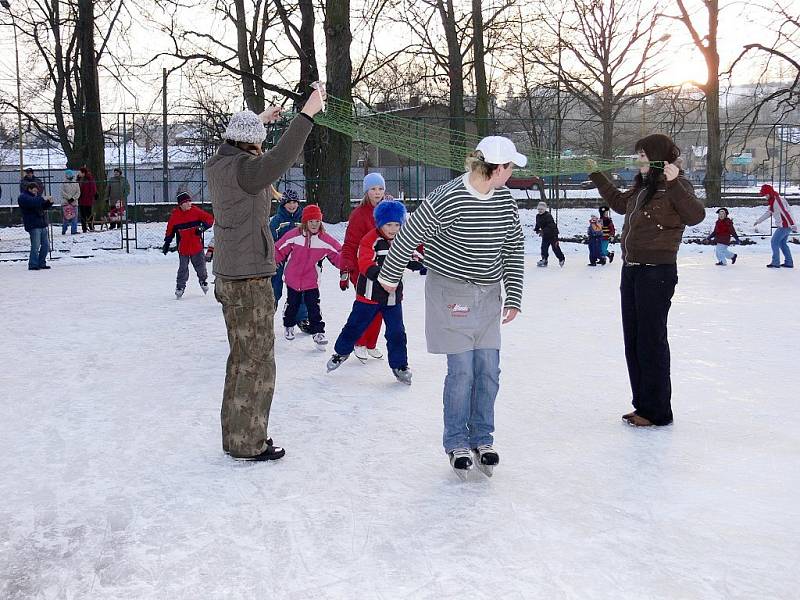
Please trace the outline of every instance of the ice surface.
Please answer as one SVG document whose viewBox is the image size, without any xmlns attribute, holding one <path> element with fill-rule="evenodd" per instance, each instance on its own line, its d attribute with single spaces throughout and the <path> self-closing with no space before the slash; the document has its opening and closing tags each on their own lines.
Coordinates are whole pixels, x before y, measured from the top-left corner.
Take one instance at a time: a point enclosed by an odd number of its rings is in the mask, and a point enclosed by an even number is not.
<svg viewBox="0 0 800 600">
<path fill-rule="evenodd" d="M 457 481 L 441 448 L 443 358 L 425 353 L 422 301 L 424 277 L 407 273 L 405 311 L 414 381 L 410 388 L 396 382 L 385 360 L 349 361 L 330 375 L 309 336 L 275 340 L 279 373 L 269 432 L 287 451 L 286 459 L 270 464 L 235 463 L 221 452 L 219 411 L 228 346 L 220 306 L 191 279 L 183 300 L 173 299 L 176 255 L 99 253 L 95 259 L 53 261 L 51 271 L 30 273 L 22 263 L 0 265 L 4 322 L 0 388 L 0 599 L 272 598 L 276 599 L 639 598 L 797 598 L 800 581 L 800 443 L 797 406 L 800 383 L 797 335 L 800 270 L 767 270 L 769 244 L 742 247 L 736 266 L 714 267 L 713 247 L 682 246 L 678 286 L 671 316 L 675 426 L 656 430 L 631 430 L 618 417 L 630 408 L 618 306 L 619 263 L 588 269 L 586 246 L 566 244 L 567 266 L 536 269 L 538 238 L 528 243 L 524 313 L 505 329 L 495 440 L 502 459 L 491 480 L 473 472 L 465 485 Z M 322 275 L 322 305 L 329 338 L 335 339 L 353 300 L 352 291 L 339 292 L 336 271 L 327 264 Z M 574 217 L 561 210 L 560 226 Z"/>
</svg>

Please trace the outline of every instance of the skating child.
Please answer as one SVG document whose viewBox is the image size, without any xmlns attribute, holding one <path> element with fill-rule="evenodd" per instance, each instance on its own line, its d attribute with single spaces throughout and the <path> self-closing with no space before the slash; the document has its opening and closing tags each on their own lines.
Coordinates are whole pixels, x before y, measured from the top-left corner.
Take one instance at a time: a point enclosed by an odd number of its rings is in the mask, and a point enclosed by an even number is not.
<svg viewBox="0 0 800 600">
<path fill-rule="evenodd" d="M 728 258 L 733 265 L 737 259 L 737 254 L 730 252 L 728 248 L 731 242 L 731 236 L 735 239 L 736 243 L 740 243 L 740 239 L 734 227 L 733 222 L 728 215 L 728 211 L 725 207 L 717 210 L 718 218 L 713 231 L 706 239 L 715 242 L 715 251 L 717 259 L 716 266 L 725 266 Z"/>
<path fill-rule="evenodd" d="M 173 210 L 168 222 L 162 251 L 166 256 L 173 238 L 177 235 L 177 246 L 179 257 L 179 268 L 177 274 L 175 295 L 177 299 L 181 298 L 185 290 L 185 286 L 189 276 L 189 261 L 193 265 L 201 288 L 205 295 L 208 291 L 206 262 L 203 252 L 203 246 L 202 233 L 213 225 L 214 219 L 212 215 L 197 207 L 192 206 L 192 196 L 186 191 L 178 193 L 176 200 L 179 206 Z"/>
<path fill-rule="evenodd" d="M 294 327 L 298 324 L 297 318 L 300 305 L 304 304 L 308 311 L 309 330 L 315 343 L 322 349 L 328 342 L 324 335 L 325 324 L 322 320 L 320 307 L 319 274 L 317 263 L 327 258 L 339 269 L 341 260 L 341 245 L 331 236 L 325 232 L 322 222 L 322 213 L 318 205 L 307 205 L 302 212 L 301 225 L 285 233 L 275 245 L 275 260 L 277 265 L 287 260 L 283 273 L 287 288 L 287 296 L 283 316 L 286 340 L 295 339 Z"/>
<path fill-rule="evenodd" d="M 599 210 L 600 214 L 600 222 L 602 226 L 603 236 L 601 243 L 601 256 L 607 258 L 609 263 L 613 262 L 615 253 L 609 250 L 610 239 L 615 235 L 615 227 L 612 219 L 610 216 L 610 210 L 608 206 L 601 206 Z"/>
<path fill-rule="evenodd" d="M 536 220 L 534 231 L 542 236 L 541 251 L 541 260 L 537 262 L 537 267 L 547 267 L 548 263 L 549 251 L 551 247 L 559 262 L 559 266 L 563 267 L 565 261 L 565 257 L 559 246 L 558 236 L 559 232 L 556 224 L 545 202 L 538 202 Z"/>
<path fill-rule="evenodd" d="M 597 216 L 593 215 L 590 219 L 589 225 L 587 229 L 589 252 L 589 266 L 596 266 L 597 262 L 604 266 L 606 260 L 601 252 L 601 244 L 603 236 L 603 231 L 602 226 Z"/>
<path fill-rule="evenodd" d="M 357 298 L 348 319 L 335 344 L 333 355 L 327 364 L 328 372 L 338 368 L 353 352 L 356 342 L 373 321 L 376 315 L 380 313 L 385 324 L 389 366 L 398 381 L 410 385 L 412 377 L 407 358 L 407 341 L 402 314 L 402 281 L 398 283 L 397 289 L 390 294 L 377 281 L 378 274 L 393 240 L 406 219 L 406 209 L 402 203 L 392 200 L 383 200 L 374 207 L 375 228 L 363 236 L 357 251 L 358 278 L 356 284 Z M 418 271 L 423 266 L 417 261 L 410 261 L 407 267 Z"/>
</svg>

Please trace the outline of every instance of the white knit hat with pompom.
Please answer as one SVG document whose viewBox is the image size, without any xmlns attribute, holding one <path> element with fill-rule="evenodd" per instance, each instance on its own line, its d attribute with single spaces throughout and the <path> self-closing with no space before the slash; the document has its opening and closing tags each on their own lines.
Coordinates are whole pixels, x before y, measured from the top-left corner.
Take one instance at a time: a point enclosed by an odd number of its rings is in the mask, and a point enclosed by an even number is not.
<svg viewBox="0 0 800 600">
<path fill-rule="evenodd" d="M 251 111 L 247 110 L 232 114 L 224 135 L 224 139 L 251 144 L 262 144 L 266 137 L 266 131 L 264 125 L 258 115 Z"/>
</svg>

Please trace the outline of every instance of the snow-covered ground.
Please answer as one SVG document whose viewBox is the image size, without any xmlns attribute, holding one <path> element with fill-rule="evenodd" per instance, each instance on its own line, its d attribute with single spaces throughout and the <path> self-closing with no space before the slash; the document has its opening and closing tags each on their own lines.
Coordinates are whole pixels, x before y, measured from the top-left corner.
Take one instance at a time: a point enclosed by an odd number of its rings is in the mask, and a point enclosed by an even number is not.
<svg viewBox="0 0 800 600">
<path fill-rule="evenodd" d="M 675 425 L 657 430 L 631 430 L 618 417 L 630 407 L 618 309 L 619 263 L 589 269 L 585 245 L 565 244 L 566 268 L 536 269 L 536 239 L 529 242 L 523 314 L 505 328 L 496 440 L 502 461 L 491 481 L 474 472 L 467 483 L 457 482 L 441 449 L 443 358 L 425 353 L 422 301 L 424 277 L 407 274 L 405 311 L 414 384 L 410 388 L 395 382 L 385 361 L 347 362 L 335 373 L 325 374 L 326 355 L 314 349 L 307 336 L 275 341 L 279 373 L 269 432 L 288 454 L 274 464 L 235 463 L 221 452 L 219 412 L 228 347 L 220 307 L 192 281 L 181 302 L 172 297 L 177 259 L 154 251 L 131 254 L 97 252 L 93 260 L 59 259 L 48 272 L 27 272 L 24 262 L 0 264 L 4 324 L 0 386 L 0 597 L 6 599 L 340 599 L 563 598 L 796 599 L 800 576 L 800 448 L 797 400 L 800 387 L 800 353 L 797 342 L 799 272 L 767 269 L 768 243 L 742 247 L 736 266 L 715 267 L 712 248 L 684 244 L 679 260 L 680 279 L 671 316 Z M 353 298 L 338 289 L 336 271 L 327 266 L 322 273 L 323 313 L 332 339 L 339 332 Z"/>
</svg>

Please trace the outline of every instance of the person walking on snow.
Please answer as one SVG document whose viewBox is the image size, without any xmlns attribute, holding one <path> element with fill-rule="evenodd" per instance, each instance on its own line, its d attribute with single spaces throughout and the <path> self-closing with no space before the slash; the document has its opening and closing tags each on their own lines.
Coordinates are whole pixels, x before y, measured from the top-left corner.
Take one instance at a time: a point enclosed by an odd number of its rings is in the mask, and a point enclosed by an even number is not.
<svg viewBox="0 0 800 600">
<path fill-rule="evenodd" d="M 391 292 L 376 283 L 376 279 L 394 240 L 406 219 L 406 209 L 402 203 L 392 200 L 384 200 L 375 206 L 374 215 L 376 227 L 362 238 L 357 253 L 359 273 L 356 285 L 357 298 L 346 323 L 336 341 L 333 355 L 326 365 L 329 372 L 338 368 L 354 350 L 356 341 L 373 322 L 377 314 L 382 315 L 386 328 L 387 349 L 389 366 L 398 381 L 410 385 L 413 376 L 408 366 L 407 341 L 402 312 L 402 281 Z M 413 270 L 420 270 L 423 264 L 414 260 L 403 265 Z"/>
<path fill-rule="evenodd" d="M 323 215 L 318 205 L 307 205 L 303 211 L 300 226 L 285 233 L 276 244 L 275 257 L 276 264 L 280 265 L 287 260 L 284 275 L 287 286 L 287 298 L 283 315 L 286 340 L 295 340 L 294 326 L 298 324 L 298 308 L 304 304 L 308 310 L 309 332 L 320 350 L 328 343 L 325 337 L 325 324 L 322 320 L 320 305 L 319 274 L 317 263 L 327 258 L 336 268 L 340 267 L 341 244 L 325 232 L 322 222 Z"/>
<path fill-rule="evenodd" d="M 374 209 L 385 197 L 385 181 L 381 173 L 369 173 L 364 177 L 363 184 L 364 195 L 360 204 L 350 215 L 342 248 L 342 264 L 340 276 L 340 289 L 345 290 L 349 287 L 350 281 L 355 287 L 359 277 L 357 253 L 361 241 L 366 234 L 372 232 L 376 227 L 374 215 Z M 379 359 L 383 358 L 382 352 L 376 347 L 382 323 L 382 312 L 377 312 L 374 320 L 355 344 L 354 352 L 361 361 L 366 361 L 368 357 Z"/>
<path fill-rule="evenodd" d="M 698 225 L 705 217 L 705 207 L 696 197 L 692 186 L 676 163 L 681 151 L 667 135 L 653 134 L 636 141 L 635 147 L 640 167 L 633 186 L 622 193 L 592 161 L 590 177 L 597 187 L 603 200 L 617 213 L 625 215 L 621 239 L 623 267 L 621 273 L 621 305 L 624 345 L 634 409 L 622 418 L 632 426 L 641 427 L 670 425 L 673 421 L 671 402 L 670 356 L 667 327 L 668 315 L 675 288 L 678 282 L 676 260 L 685 225 Z"/>
<path fill-rule="evenodd" d="M 767 268 L 793 268 L 793 258 L 788 243 L 790 232 L 797 233 L 797 226 L 794 221 L 788 203 L 768 183 L 761 186 L 760 194 L 768 199 L 768 207 L 765 213 L 754 222 L 754 227 L 772 216 L 775 227 L 771 240 L 772 259 Z M 780 264 L 780 255 L 782 251 L 784 258 L 784 263 Z"/>
<path fill-rule="evenodd" d="M 614 223 L 610 215 L 610 208 L 604 205 L 599 208 L 600 220 L 602 227 L 603 235 L 601 243 L 601 256 L 607 258 L 609 263 L 612 263 L 615 255 L 614 251 L 609 251 L 610 240 L 616 235 Z"/>
<path fill-rule="evenodd" d="M 199 284 L 204 294 L 208 291 L 206 262 L 204 257 L 202 233 L 213 225 L 215 219 L 212 215 L 198 207 L 192 206 L 192 196 L 186 191 L 178 193 L 176 200 L 179 206 L 174 209 L 168 221 L 162 252 L 166 255 L 174 237 L 177 236 L 178 242 L 177 246 L 179 258 L 179 266 L 177 274 L 175 295 L 177 300 L 184 294 L 189 275 L 189 261 L 193 266 L 198 278 Z"/>
<path fill-rule="evenodd" d="M 736 244 L 740 243 L 740 239 L 734 227 L 733 222 L 728 216 L 728 210 L 725 208 L 719 208 L 717 212 L 718 217 L 713 232 L 705 239 L 715 242 L 715 251 L 717 259 L 716 266 L 725 266 L 729 258 L 734 265 L 739 255 L 730 252 L 728 248 L 731 242 L 731 237 L 735 238 Z"/>
<path fill-rule="evenodd" d="M 230 349 L 226 370 L 221 413 L 222 447 L 233 458 L 259 461 L 280 459 L 286 454 L 284 449 L 274 445 L 268 434 L 269 416 L 275 386 L 274 331 L 275 300 L 271 280 L 276 271 L 273 239 L 268 227 L 271 198 L 269 189 L 296 161 L 313 127 L 313 117 L 321 110 L 325 97 L 324 87 L 320 87 L 312 93 L 300 112 L 294 118 L 273 149 L 266 153 L 261 149 L 267 133 L 263 125 L 279 119 L 281 108 L 273 107 L 258 115 L 248 110 L 232 115 L 225 132 L 224 142 L 205 165 L 215 219 L 213 271 L 215 275 L 215 297 L 222 306 Z"/>
<path fill-rule="evenodd" d="M 541 260 L 537 262 L 537 267 L 547 267 L 548 263 L 549 251 L 551 247 L 559 262 L 559 266 L 563 267 L 565 260 L 564 255 L 560 248 L 558 237 L 559 231 L 546 203 L 542 201 L 538 203 L 536 219 L 534 231 L 540 235 L 542 239 L 541 246 Z"/>
<path fill-rule="evenodd" d="M 425 329 L 428 352 L 447 355 L 447 371 L 443 393 L 443 446 L 457 475 L 463 479 L 476 460 L 480 469 L 488 475 L 499 462 L 499 455 L 493 446 L 495 400 L 499 390 L 500 325 L 514 320 L 521 309 L 524 266 L 524 240 L 516 202 L 506 185 L 515 165 L 525 167 L 528 158 L 517 152 L 512 140 L 491 135 L 483 139 L 465 161 L 466 173 L 437 188 L 423 200 L 398 235 L 380 271 L 378 281 L 389 293 L 395 290 L 408 260 L 420 243 L 425 244 L 425 264 L 428 270 L 425 288 Z"/>
</svg>

